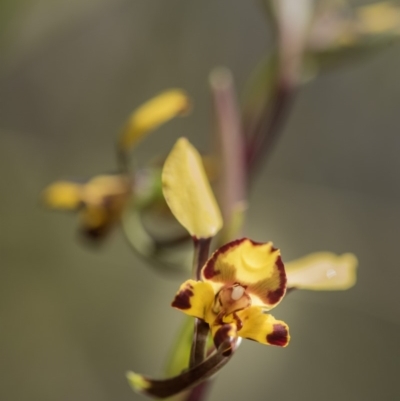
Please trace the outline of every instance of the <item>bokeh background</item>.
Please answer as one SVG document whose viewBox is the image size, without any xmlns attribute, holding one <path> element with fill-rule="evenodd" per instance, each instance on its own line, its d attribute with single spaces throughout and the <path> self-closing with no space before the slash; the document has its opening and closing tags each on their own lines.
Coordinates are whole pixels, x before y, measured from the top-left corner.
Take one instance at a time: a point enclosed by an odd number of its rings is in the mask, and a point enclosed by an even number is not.
<svg viewBox="0 0 400 401">
<path fill-rule="evenodd" d="M 143 142 L 135 154 L 138 165 L 169 150 L 178 136 L 186 135 L 199 148 L 206 151 L 212 142 L 212 107 L 207 80 L 211 68 L 222 65 L 232 69 L 239 90 L 255 64 L 273 45 L 270 29 L 255 1 L 227 0 L 1 0 L 0 5 L 0 181 L 0 399 L 6 401 L 124 401 L 144 399 L 130 391 L 124 375 L 128 369 L 161 377 L 171 343 L 183 317 L 168 305 L 180 282 L 158 274 L 135 256 L 118 231 L 100 248 L 83 247 L 77 239 L 75 216 L 51 213 L 38 203 L 41 190 L 57 178 L 86 177 L 115 168 L 114 141 L 123 121 L 132 109 L 161 90 L 171 87 L 183 87 L 194 99 L 195 107 L 191 117 L 174 120 Z M 351 291 L 334 293 L 293 292 L 273 313 L 290 324 L 292 341 L 287 349 L 268 348 L 246 340 L 231 362 L 220 373 L 209 400 L 394 400 L 400 398 L 398 379 L 400 364 L 399 240 L 400 236 L 400 119 L 400 46 L 393 46 L 374 57 L 320 77 L 301 89 L 271 160 L 263 166 L 252 188 L 246 234 L 259 241 L 273 240 L 282 250 L 284 261 L 318 250 L 357 253 L 360 262 L 358 283 Z"/>
</svg>

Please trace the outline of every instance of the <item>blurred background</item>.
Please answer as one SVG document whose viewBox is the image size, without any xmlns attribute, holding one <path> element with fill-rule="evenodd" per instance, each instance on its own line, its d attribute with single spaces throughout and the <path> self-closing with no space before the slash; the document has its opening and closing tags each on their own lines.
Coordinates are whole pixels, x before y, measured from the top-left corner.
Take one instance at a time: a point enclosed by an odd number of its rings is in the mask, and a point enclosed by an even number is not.
<svg viewBox="0 0 400 401">
<path fill-rule="evenodd" d="M 178 136 L 187 136 L 199 149 L 207 151 L 212 143 L 213 121 L 208 75 L 212 68 L 221 65 L 230 67 L 240 90 L 256 62 L 272 47 L 271 31 L 256 1 L 216 0 L 1 0 L 0 5 L 0 186 L 0 399 L 6 401 L 124 401 L 144 399 L 131 391 L 124 376 L 127 369 L 161 377 L 170 346 L 184 316 L 168 306 L 181 280 L 164 278 L 135 256 L 118 230 L 101 247 L 84 247 L 77 239 L 77 216 L 46 211 L 39 203 L 40 193 L 52 180 L 85 177 L 115 169 L 114 143 L 122 123 L 134 108 L 166 87 L 182 87 L 193 97 L 195 106 L 189 118 L 174 120 L 146 139 L 134 153 L 138 166 L 158 154 L 168 152 Z M 293 342 L 284 350 L 246 341 L 215 382 L 210 400 L 392 400 L 400 398 L 398 379 L 400 364 L 399 240 L 400 214 L 400 119 L 400 45 L 396 45 L 363 62 L 336 69 L 302 87 L 270 161 L 262 166 L 252 188 L 245 234 L 258 241 L 273 240 L 287 261 L 314 251 L 353 252 L 360 258 L 358 285 L 346 292 L 294 292 L 272 313 L 289 324 Z"/>
</svg>

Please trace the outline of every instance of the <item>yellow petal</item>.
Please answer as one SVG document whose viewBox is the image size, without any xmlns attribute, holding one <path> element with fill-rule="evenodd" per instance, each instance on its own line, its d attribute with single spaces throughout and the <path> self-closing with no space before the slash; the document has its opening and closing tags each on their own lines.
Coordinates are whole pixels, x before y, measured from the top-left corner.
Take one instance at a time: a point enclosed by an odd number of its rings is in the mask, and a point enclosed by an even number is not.
<svg viewBox="0 0 400 401">
<path fill-rule="evenodd" d="M 275 319 L 272 315 L 263 313 L 261 308 L 253 306 L 236 313 L 242 321 L 243 327 L 239 330 L 238 335 L 244 338 L 250 339 L 265 344 L 276 345 L 286 347 L 290 339 L 289 331 L 287 324 L 282 321 Z"/>
<path fill-rule="evenodd" d="M 132 113 L 122 131 L 120 139 L 120 148 L 126 151 L 132 148 L 143 136 L 169 120 L 188 111 L 190 107 L 189 99 L 185 93 L 178 89 L 172 89 L 161 93 L 141 106 Z"/>
<path fill-rule="evenodd" d="M 314 253 L 286 264 L 286 270 L 288 281 L 287 286 L 303 289 L 314 290 L 344 290 L 353 286 L 356 281 L 356 270 L 358 263 L 356 256 L 350 253 L 339 255 L 328 252 L 321 252 L 319 253 Z"/>
<path fill-rule="evenodd" d="M 47 206 L 58 209 L 69 210 L 73 210 L 79 207 L 81 202 L 82 185 L 76 183 L 65 181 L 59 181 L 54 183 L 45 189 L 43 193 L 43 200 Z"/>
<path fill-rule="evenodd" d="M 163 193 L 167 203 L 175 217 L 180 223 L 192 236 L 199 238 L 208 238 L 213 236 L 222 228 L 222 220 L 221 213 L 209 183 L 199 154 L 186 138 L 180 138 L 176 143 L 165 162 L 162 174 Z"/>
<path fill-rule="evenodd" d="M 188 315 L 202 319 L 206 319 L 208 314 L 207 312 L 211 309 L 212 304 L 214 300 L 214 292 L 211 286 L 207 283 L 199 281 L 188 280 L 182 284 L 171 305 L 175 308 L 180 310 Z"/>
<path fill-rule="evenodd" d="M 253 305 L 261 306 L 266 309 L 270 309 L 278 304 L 285 293 L 286 287 L 286 278 L 284 266 L 281 259 L 279 249 L 274 248 L 270 242 L 266 243 L 256 243 L 246 238 L 242 238 L 231 242 L 216 250 L 202 269 L 202 277 L 213 286 L 215 294 L 223 285 L 232 285 L 237 283 L 246 288 L 246 292 L 250 295 Z"/>
<path fill-rule="evenodd" d="M 105 203 L 105 200 L 113 197 L 128 196 L 131 190 L 131 183 L 127 177 L 123 175 L 100 175 L 94 177 L 83 186 L 82 199 L 85 204 L 94 205 L 101 205 Z"/>
</svg>

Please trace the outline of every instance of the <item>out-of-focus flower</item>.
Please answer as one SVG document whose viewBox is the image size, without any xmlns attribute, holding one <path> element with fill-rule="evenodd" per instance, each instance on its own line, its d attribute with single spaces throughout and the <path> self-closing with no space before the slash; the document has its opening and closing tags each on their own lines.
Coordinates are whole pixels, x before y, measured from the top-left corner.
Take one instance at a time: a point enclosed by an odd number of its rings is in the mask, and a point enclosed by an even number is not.
<svg viewBox="0 0 400 401">
<path fill-rule="evenodd" d="M 72 211 L 78 211 L 80 215 L 82 230 L 84 234 L 93 239 L 97 239 L 102 237 L 107 234 L 114 224 L 119 220 L 131 194 L 133 182 L 126 175 L 104 175 L 96 176 L 85 183 L 80 183 L 69 181 L 57 181 L 46 188 L 43 194 L 43 200 L 48 207 L 61 210 Z"/>
<path fill-rule="evenodd" d="M 104 237 L 120 219 L 131 198 L 136 198 L 135 179 L 141 176 L 129 173 L 128 164 L 128 156 L 133 147 L 147 134 L 171 119 L 188 111 L 190 103 L 186 94 L 178 89 L 171 89 L 156 96 L 135 110 L 129 118 L 123 129 L 118 142 L 118 152 L 121 163 L 121 172 L 116 174 L 106 174 L 96 176 L 84 183 L 69 181 L 57 181 L 45 189 L 42 197 L 45 204 L 52 209 L 72 211 L 80 211 L 82 231 L 90 238 L 96 240 Z M 143 183 L 139 182 L 139 186 L 143 189 Z"/>
<path fill-rule="evenodd" d="M 261 60 L 254 70 L 247 83 L 242 99 L 242 110 L 243 132 L 247 138 L 246 153 L 246 163 L 249 170 L 253 171 L 259 160 L 265 160 L 280 132 L 281 124 L 292 104 L 298 89 L 301 85 L 315 78 L 322 72 L 352 61 L 360 60 L 400 41 L 400 3 L 396 1 L 385 1 L 356 7 L 347 0 L 262 0 L 270 20 L 275 38 L 276 47 Z"/>
<path fill-rule="evenodd" d="M 254 340 L 264 344 L 286 346 L 289 341 L 288 326 L 284 322 L 277 320 L 272 316 L 264 313 L 277 305 L 285 294 L 286 286 L 286 276 L 279 250 L 273 247 L 271 243 L 257 243 L 245 238 L 230 242 L 216 250 L 201 270 L 202 281 L 189 280 L 182 284 L 171 305 L 187 314 L 204 320 L 209 324 L 216 348 L 228 339 L 233 345 L 238 336 Z M 225 355 L 230 355 L 231 348 L 223 350 Z"/>
<path fill-rule="evenodd" d="M 371 54 L 400 39 L 400 3 L 393 1 L 383 1 L 361 6 L 354 6 L 347 0 L 263 0 L 277 38 L 277 47 L 273 53 L 261 61 L 255 70 L 248 87 L 245 105 L 245 119 L 254 119 L 254 115 L 258 115 L 272 98 L 274 93 L 283 85 L 286 89 L 294 89 L 303 82 L 310 80 L 322 72 L 346 61 L 352 61 L 363 56 Z"/>
<path fill-rule="evenodd" d="M 309 52 L 330 51 L 338 51 L 342 48 L 352 48 L 356 50 L 361 47 L 379 45 L 381 39 L 389 39 L 400 37 L 400 7 L 393 2 L 385 1 L 357 7 L 351 8 L 348 1 L 328 0 L 319 3 L 315 8 L 315 13 L 310 28 L 306 47 Z"/>
<path fill-rule="evenodd" d="M 299 77 L 299 82 L 310 79 L 320 72 L 338 65 L 343 62 L 356 60 L 356 59 L 373 53 L 400 39 L 400 4 L 393 1 L 384 1 L 356 7 L 352 6 L 348 0 L 324 0 L 320 1 L 314 1 L 313 12 L 305 32 L 303 50 L 303 65 Z M 297 0 L 284 0 L 293 2 Z"/>
</svg>

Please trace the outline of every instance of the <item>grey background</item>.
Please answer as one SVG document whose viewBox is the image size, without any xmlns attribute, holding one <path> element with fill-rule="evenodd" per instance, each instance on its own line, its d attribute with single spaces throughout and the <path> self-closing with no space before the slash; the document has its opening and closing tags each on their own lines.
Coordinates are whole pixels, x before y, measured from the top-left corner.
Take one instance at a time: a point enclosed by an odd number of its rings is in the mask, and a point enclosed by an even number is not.
<svg viewBox="0 0 400 401">
<path fill-rule="evenodd" d="M 53 180 L 64 177 L 85 177 L 115 168 L 114 140 L 123 121 L 133 108 L 162 89 L 178 86 L 188 90 L 196 104 L 190 118 L 174 120 L 141 144 L 136 156 L 141 164 L 157 153 L 168 151 L 178 136 L 185 135 L 202 150 L 207 150 L 212 140 L 212 114 L 207 78 L 211 68 L 222 64 L 232 69 L 239 89 L 255 63 L 271 46 L 271 34 L 254 1 L 226 0 L 205 1 L 175 0 L 43 0 L 1 2 L 0 130 L 0 399 L 6 401 L 118 401 L 142 399 L 128 388 L 124 374 L 129 369 L 152 375 L 162 375 L 164 362 L 182 316 L 168 306 L 180 280 L 166 280 L 134 256 L 118 231 L 98 250 L 83 247 L 76 240 L 76 217 L 48 212 L 39 206 L 40 191 Z M 398 380 L 400 351 L 399 253 L 400 201 L 399 162 L 400 46 L 396 46 L 363 63 L 337 70 L 308 84 L 301 91 L 270 162 L 264 166 L 252 188 L 246 234 L 257 240 L 273 240 L 287 260 L 318 250 L 356 253 L 360 261 L 358 286 L 347 292 L 335 293 L 293 292 L 273 313 L 289 323 L 293 340 L 287 349 L 269 348 L 247 341 L 220 374 L 209 400 L 393 400 L 399 398 Z"/>
</svg>

